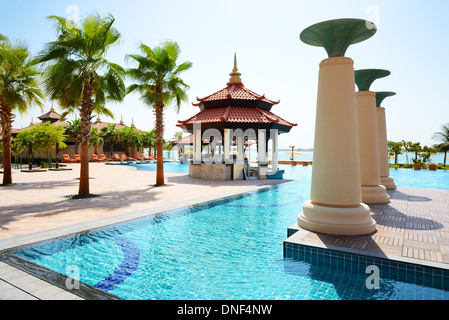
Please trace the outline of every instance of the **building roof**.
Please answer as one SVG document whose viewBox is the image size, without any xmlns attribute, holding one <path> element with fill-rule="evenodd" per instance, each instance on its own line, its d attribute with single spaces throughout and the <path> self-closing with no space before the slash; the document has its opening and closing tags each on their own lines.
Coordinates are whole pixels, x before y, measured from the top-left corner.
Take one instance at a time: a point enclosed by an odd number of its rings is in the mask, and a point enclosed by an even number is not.
<svg viewBox="0 0 449 320">
<path fill-rule="evenodd" d="M 200 106 L 202 102 L 207 102 L 225 100 L 239 100 L 258 101 L 262 101 L 267 103 L 271 105 L 275 105 L 280 103 L 278 100 L 278 102 L 267 99 L 264 95 L 260 95 L 248 89 L 241 83 L 237 84 L 233 83 L 228 83 L 227 87 L 212 94 L 206 97 L 202 98 L 197 98 L 198 102 L 197 104 L 192 104 L 195 106 Z"/>
<path fill-rule="evenodd" d="M 97 130 L 101 130 L 103 128 L 108 126 L 109 125 L 116 125 L 116 129 L 122 129 L 129 126 L 126 125 L 122 122 L 119 123 L 103 122 L 99 119 L 98 119 L 93 123 L 92 122 L 91 127 L 95 127 L 99 129 Z"/>
<path fill-rule="evenodd" d="M 201 111 L 192 117 L 184 121 L 178 121 L 177 127 L 181 127 L 184 125 L 192 125 L 196 122 L 207 123 L 219 123 L 223 122 L 232 123 L 254 123 L 273 124 L 273 123 L 290 127 L 298 126 L 297 125 L 289 122 L 267 110 L 255 107 L 226 106 L 228 107 L 224 107 L 206 108 Z"/>
<path fill-rule="evenodd" d="M 61 115 L 58 113 L 52 108 L 51 109 L 51 110 L 45 114 L 37 118 L 40 119 L 41 121 L 50 120 L 55 121 L 59 121 L 61 119 Z"/>
<path fill-rule="evenodd" d="M 227 84 L 227 87 L 210 95 L 203 98 L 197 98 L 198 103 L 192 105 L 200 107 L 200 112 L 186 120 L 178 122 L 177 126 L 191 132 L 194 123 L 198 122 L 202 124 L 204 129 L 206 124 L 217 124 L 215 128 L 234 127 L 257 128 L 278 128 L 282 132 L 288 132 L 293 127 L 298 125 L 285 120 L 271 112 L 272 106 L 280 103 L 269 99 L 262 95 L 258 94 L 244 86 L 241 79 L 241 74 L 238 70 L 236 56 L 234 59 L 234 68 L 230 74 L 231 78 Z"/>
</svg>

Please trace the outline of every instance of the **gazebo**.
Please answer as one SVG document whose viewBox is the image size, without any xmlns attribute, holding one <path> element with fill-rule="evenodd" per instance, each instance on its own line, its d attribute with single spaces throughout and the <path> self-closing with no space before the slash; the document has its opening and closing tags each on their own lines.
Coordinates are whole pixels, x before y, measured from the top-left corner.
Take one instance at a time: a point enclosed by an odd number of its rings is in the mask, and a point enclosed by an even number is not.
<svg viewBox="0 0 449 320">
<path fill-rule="evenodd" d="M 245 87 L 241 79 L 241 74 L 238 70 L 236 56 L 230 80 L 225 88 L 206 97 L 200 99 L 193 105 L 199 107 L 200 112 L 185 121 L 178 121 L 177 126 L 193 135 L 193 160 L 190 166 L 190 176 L 197 178 L 217 180 L 238 180 L 247 178 L 249 174 L 249 164 L 244 153 L 244 146 L 251 140 L 256 141 L 258 157 L 257 177 L 261 179 L 282 177 L 282 171 L 278 170 L 278 135 L 290 132 L 291 128 L 297 125 L 282 118 L 271 112 L 273 106 L 279 104 L 279 101 L 274 101 L 252 91 Z M 272 144 L 272 167 L 268 169 L 268 150 L 270 139 Z M 237 145 L 235 156 L 230 152 L 233 145 Z M 209 146 L 205 148 L 207 153 L 203 155 L 203 145 Z"/>
</svg>

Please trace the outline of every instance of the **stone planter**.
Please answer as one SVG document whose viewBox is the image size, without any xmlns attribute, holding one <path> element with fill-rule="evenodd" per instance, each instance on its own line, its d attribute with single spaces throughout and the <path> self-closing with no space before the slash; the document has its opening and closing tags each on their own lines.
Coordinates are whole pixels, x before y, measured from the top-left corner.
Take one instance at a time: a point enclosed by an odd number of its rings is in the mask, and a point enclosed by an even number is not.
<svg viewBox="0 0 449 320">
<path fill-rule="evenodd" d="M 435 164 L 430 164 L 429 166 L 429 170 L 436 171 L 437 169 L 437 165 Z"/>
<path fill-rule="evenodd" d="M 422 165 L 420 164 L 414 164 L 414 170 L 421 170 L 422 169 Z"/>
</svg>

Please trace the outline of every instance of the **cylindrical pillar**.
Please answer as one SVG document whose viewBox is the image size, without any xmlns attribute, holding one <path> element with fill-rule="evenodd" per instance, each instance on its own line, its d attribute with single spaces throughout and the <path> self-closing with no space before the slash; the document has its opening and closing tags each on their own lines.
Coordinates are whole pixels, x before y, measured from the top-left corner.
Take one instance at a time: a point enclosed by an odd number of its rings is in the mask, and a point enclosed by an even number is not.
<svg viewBox="0 0 449 320">
<path fill-rule="evenodd" d="M 377 107 L 378 132 L 379 148 L 379 157 L 380 179 L 380 184 L 384 186 L 388 190 L 393 190 L 397 189 L 394 179 L 390 175 L 389 160 L 388 147 L 388 143 L 386 123 L 386 119 L 385 108 L 381 107 Z"/>
<path fill-rule="evenodd" d="M 345 235 L 355 235 L 368 234 L 375 231 L 376 223 L 371 217 L 369 207 L 362 203 L 360 166 L 356 104 L 354 86 L 355 82 L 354 75 L 353 60 L 345 57 L 333 57 L 323 61 L 320 66 L 314 152 L 311 192 L 311 199 L 304 204 L 302 213 L 298 217 L 299 226 L 316 232 Z"/>
<path fill-rule="evenodd" d="M 384 186 L 380 184 L 379 148 L 378 135 L 378 131 L 375 92 L 369 91 L 360 91 L 356 93 L 356 98 L 358 126 L 360 161 L 361 180 L 362 202 L 369 204 L 376 203 L 389 203 L 390 199 Z"/>
<path fill-rule="evenodd" d="M 388 141 L 385 109 L 381 106 L 383 101 L 388 97 L 396 95 L 396 92 L 384 91 L 376 92 L 376 99 L 378 126 L 379 153 L 380 179 L 381 185 L 385 186 L 387 190 L 393 190 L 397 189 L 394 179 L 390 175 L 389 161 L 388 146 Z"/>
</svg>

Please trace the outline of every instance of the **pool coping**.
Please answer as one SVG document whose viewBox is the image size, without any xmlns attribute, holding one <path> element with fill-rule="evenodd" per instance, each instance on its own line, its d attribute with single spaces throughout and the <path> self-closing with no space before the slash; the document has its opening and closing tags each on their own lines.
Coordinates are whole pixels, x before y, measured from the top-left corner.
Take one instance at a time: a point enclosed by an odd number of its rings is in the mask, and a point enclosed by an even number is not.
<svg viewBox="0 0 449 320">
<path fill-rule="evenodd" d="M 21 300 L 28 299 L 48 300 L 61 299 L 75 300 L 80 299 L 101 299 L 120 300 L 120 298 L 110 294 L 101 292 L 93 287 L 80 283 L 80 291 L 64 288 L 60 282 L 68 277 L 54 272 L 50 276 L 53 280 L 43 278 L 43 268 L 31 263 L 27 262 L 31 268 L 25 268 L 21 263 L 26 262 L 16 257 L 11 257 L 12 252 L 31 247 L 47 242 L 51 242 L 98 231 L 104 229 L 155 215 L 185 208 L 191 208 L 244 195 L 249 193 L 262 191 L 282 184 L 295 182 L 287 179 L 279 180 L 266 180 L 264 184 L 249 186 L 230 191 L 171 204 L 95 220 L 10 238 L 0 240 L 0 289 L 0 299 L 17 299 Z M 11 297 L 4 293 L 4 289 L 14 291 Z M 9 278 L 7 273 L 20 274 L 15 278 Z M 46 290 L 39 290 L 44 285 Z M 23 279 L 27 281 L 18 281 Z"/>
<path fill-rule="evenodd" d="M 302 240 L 303 237 L 310 233 L 310 231 L 304 229 L 295 224 L 294 224 L 287 229 L 287 237 L 284 241 L 284 245 L 289 244 L 329 250 L 351 254 L 359 256 L 363 256 L 372 258 L 385 260 L 402 263 L 431 268 L 435 268 L 449 271 L 449 264 L 423 260 L 399 256 L 383 252 L 376 252 L 367 250 L 351 248 L 346 247 L 320 243 L 312 241 Z M 295 232 L 294 234 L 288 235 L 291 232 Z"/>
</svg>

